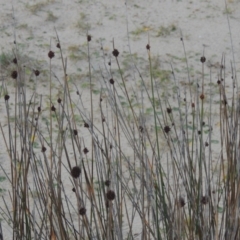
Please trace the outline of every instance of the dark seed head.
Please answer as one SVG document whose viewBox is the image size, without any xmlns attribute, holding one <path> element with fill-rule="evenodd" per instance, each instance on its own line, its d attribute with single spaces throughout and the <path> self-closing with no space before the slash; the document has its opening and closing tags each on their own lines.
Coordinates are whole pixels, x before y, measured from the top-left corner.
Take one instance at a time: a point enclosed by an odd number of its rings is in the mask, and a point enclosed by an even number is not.
<svg viewBox="0 0 240 240">
<path fill-rule="evenodd" d="M 111 201 L 115 199 L 115 192 L 111 190 L 110 189 L 107 193 L 107 198 L 110 202 Z"/>
<path fill-rule="evenodd" d="M 202 126 L 206 125 L 205 124 L 204 120 L 202 123 Z"/>
<path fill-rule="evenodd" d="M 208 202 L 208 197 L 206 196 L 202 196 L 201 201 L 202 204 L 206 205 Z"/>
<path fill-rule="evenodd" d="M 46 147 L 42 146 L 42 147 L 41 151 L 44 152 L 46 151 Z"/>
<path fill-rule="evenodd" d="M 164 129 L 165 133 L 169 133 L 171 129 L 170 128 L 169 126 L 165 126 Z"/>
<path fill-rule="evenodd" d="M 79 166 L 76 166 L 71 169 L 71 174 L 73 178 L 78 178 L 80 176 L 81 170 Z"/>
<path fill-rule="evenodd" d="M 205 99 L 204 98 L 204 94 L 201 94 L 200 97 L 201 100 Z"/>
<path fill-rule="evenodd" d="M 83 151 L 84 153 L 85 154 L 86 154 L 90 151 L 85 147 Z"/>
<path fill-rule="evenodd" d="M 144 130 L 142 126 L 139 126 L 139 130 L 142 134 L 143 130 Z"/>
<path fill-rule="evenodd" d="M 61 48 L 60 43 L 57 43 L 56 47 L 60 49 Z"/>
<path fill-rule="evenodd" d="M 222 83 L 221 82 L 219 79 L 217 82 L 218 85 Z"/>
<path fill-rule="evenodd" d="M 177 201 L 177 206 L 181 208 L 185 206 L 185 201 L 183 197 L 179 197 L 179 199 Z"/>
<path fill-rule="evenodd" d="M 18 73 L 17 71 L 13 71 L 11 75 L 11 76 L 13 79 L 17 79 Z"/>
<path fill-rule="evenodd" d="M 51 108 L 52 111 L 56 111 L 56 109 L 53 105 Z"/>
<path fill-rule="evenodd" d="M 37 108 L 38 112 L 41 112 L 41 107 L 40 106 Z"/>
<path fill-rule="evenodd" d="M 58 98 L 57 102 L 60 104 L 62 100 L 60 99 L 62 98 Z"/>
<path fill-rule="evenodd" d="M 85 128 L 89 128 L 89 124 L 85 122 L 84 125 Z"/>
<path fill-rule="evenodd" d="M 78 132 L 75 128 L 73 131 L 73 132 L 75 136 L 79 133 Z"/>
<path fill-rule="evenodd" d="M 5 101 L 8 101 L 10 97 L 10 96 L 6 94 L 4 97 Z"/>
<path fill-rule="evenodd" d="M 15 58 L 11 61 L 15 64 L 17 64 L 17 58 Z"/>
<path fill-rule="evenodd" d="M 192 103 L 192 108 L 196 107 L 195 106 L 195 103 Z"/>
<path fill-rule="evenodd" d="M 201 131 L 199 130 L 198 129 L 198 134 L 201 135 Z"/>
<path fill-rule="evenodd" d="M 108 65 L 111 66 L 111 62 L 108 62 Z"/>
<path fill-rule="evenodd" d="M 91 36 L 89 34 L 87 37 L 87 41 L 90 42 L 91 40 Z"/>
<path fill-rule="evenodd" d="M 186 98 L 182 99 L 185 101 L 183 102 L 186 102 Z"/>
<path fill-rule="evenodd" d="M 76 192 L 76 189 L 74 188 L 71 189 L 73 190 L 71 191 Z"/>
<path fill-rule="evenodd" d="M 82 207 L 81 209 L 80 207 L 79 214 L 82 216 L 86 214 L 86 208 Z"/>
<path fill-rule="evenodd" d="M 203 64 L 206 60 L 206 59 L 203 55 L 200 59 L 200 60 Z"/>
<path fill-rule="evenodd" d="M 119 53 L 120 52 L 116 49 L 115 48 L 112 52 L 112 54 L 116 57 L 118 57 Z"/>
<path fill-rule="evenodd" d="M 105 184 L 105 186 L 109 187 L 111 182 L 110 180 L 106 180 L 104 184 Z"/>
<path fill-rule="evenodd" d="M 209 145 L 209 143 L 207 142 L 205 142 L 205 146 L 208 147 Z"/>
<path fill-rule="evenodd" d="M 112 79 L 109 80 L 110 84 L 114 84 L 114 80 Z"/>
<path fill-rule="evenodd" d="M 48 56 L 51 60 L 55 55 L 53 51 L 49 51 Z"/>
<path fill-rule="evenodd" d="M 35 72 L 34 70 L 35 76 L 39 76 L 40 73 L 39 70 L 35 70 Z"/>
<path fill-rule="evenodd" d="M 148 43 L 146 46 L 147 51 L 148 50 L 150 50 L 150 45 Z"/>
<path fill-rule="evenodd" d="M 171 108 L 167 108 L 167 112 L 170 114 L 172 111 L 172 109 Z"/>
</svg>

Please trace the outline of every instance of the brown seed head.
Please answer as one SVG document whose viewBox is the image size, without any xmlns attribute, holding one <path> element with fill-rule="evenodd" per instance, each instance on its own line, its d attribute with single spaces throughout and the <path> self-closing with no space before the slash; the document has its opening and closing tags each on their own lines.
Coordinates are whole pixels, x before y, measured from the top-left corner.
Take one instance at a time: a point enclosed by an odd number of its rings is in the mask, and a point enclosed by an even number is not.
<svg viewBox="0 0 240 240">
<path fill-rule="evenodd" d="M 73 132 L 75 136 L 79 133 L 78 132 L 75 128 L 73 131 Z"/>
<path fill-rule="evenodd" d="M 107 199 L 110 201 L 114 200 L 115 198 L 115 192 L 111 190 L 109 190 L 106 195 L 107 195 Z"/>
<path fill-rule="evenodd" d="M 85 154 L 86 154 L 90 151 L 85 147 L 83 151 L 84 153 Z"/>
<path fill-rule="evenodd" d="M 84 125 L 85 128 L 89 128 L 89 124 L 85 122 Z"/>
<path fill-rule="evenodd" d="M 87 41 L 90 42 L 91 40 L 91 36 L 89 35 L 87 35 Z"/>
<path fill-rule="evenodd" d="M 192 108 L 195 108 L 195 103 L 192 103 Z"/>
<path fill-rule="evenodd" d="M 185 206 L 185 201 L 183 197 L 179 197 L 179 199 L 177 201 L 177 206 L 181 208 Z"/>
<path fill-rule="evenodd" d="M 57 109 L 53 106 L 50 108 L 52 109 L 50 110 L 55 112 L 56 110 Z"/>
<path fill-rule="evenodd" d="M 40 106 L 37 108 L 38 112 L 41 112 L 41 107 Z"/>
<path fill-rule="evenodd" d="M 60 43 L 57 43 L 56 47 L 60 49 L 61 48 Z"/>
<path fill-rule="evenodd" d="M 81 168 L 78 166 L 76 166 L 71 169 L 71 174 L 73 178 L 78 178 L 80 176 L 81 172 Z"/>
<path fill-rule="evenodd" d="M 17 79 L 18 73 L 17 71 L 13 71 L 11 75 L 11 76 L 13 79 Z"/>
<path fill-rule="evenodd" d="M 209 145 L 209 143 L 207 142 L 205 142 L 205 147 L 208 147 Z"/>
<path fill-rule="evenodd" d="M 203 64 L 206 60 L 206 59 L 203 55 L 200 59 L 200 60 Z"/>
<path fill-rule="evenodd" d="M 106 180 L 104 184 L 105 184 L 105 186 L 109 187 L 111 182 L 110 180 Z"/>
<path fill-rule="evenodd" d="M 39 76 L 40 74 L 39 70 L 35 70 L 35 72 L 34 70 L 35 76 Z"/>
<path fill-rule="evenodd" d="M 86 214 L 86 208 L 82 207 L 81 209 L 80 207 L 79 214 L 82 216 Z"/>
<path fill-rule="evenodd" d="M 73 190 L 71 191 L 76 192 L 76 189 L 74 188 L 71 189 Z"/>
<path fill-rule="evenodd" d="M 58 98 L 57 102 L 60 104 L 62 100 L 60 99 L 62 98 Z"/>
<path fill-rule="evenodd" d="M 172 111 L 172 109 L 171 108 L 167 108 L 167 112 L 170 114 Z"/>
<path fill-rule="evenodd" d="M 148 50 L 150 50 L 150 45 L 148 43 L 146 46 L 147 51 Z"/>
<path fill-rule="evenodd" d="M 6 94 L 4 97 L 5 101 L 8 101 L 10 97 L 10 96 Z"/>
<path fill-rule="evenodd" d="M 170 128 L 169 126 L 165 126 L 164 129 L 165 133 L 169 133 L 171 129 Z"/>
<path fill-rule="evenodd" d="M 116 57 L 118 57 L 119 53 L 120 52 L 116 49 L 115 48 L 112 52 L 112 54 Z"/>
<path fill-rule="evenodd" d="M 42 147 L 41 151 L 44 152 L 46 151 L 46 147 L 42 146 Z"/>
<path fill-rule="evenodd" d="M 110 84 L 114 84 L 114 80 L 112 78 L 109 80 Z"/>
<path fill-rule="evenodd" d="M 49 51 L 48 56 L 51 60 L 55 55 L 53 51 Z"/>
<path fill-rule="evenodd" d="M 206 205 L 208 202 L 208 197 L 206 196 L 202 196 L 201 201 L 202 204 Z"/>
<path fill-rule="evenodd" d="M 201 94 L 200 97 L 201 100 L 205 99 L 204 98 L 204 94 Z"/>
<path fill-rule="evenodd" d="M 11 61 L 15 64 L 17 64 L 17 58 L 15 58 Z"/>
</svg>

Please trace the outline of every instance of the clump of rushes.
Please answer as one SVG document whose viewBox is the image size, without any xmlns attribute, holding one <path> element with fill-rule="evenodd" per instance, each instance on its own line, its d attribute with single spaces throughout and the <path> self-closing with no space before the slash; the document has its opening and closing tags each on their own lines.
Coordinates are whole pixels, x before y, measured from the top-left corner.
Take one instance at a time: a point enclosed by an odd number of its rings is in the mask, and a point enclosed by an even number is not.
<svg viewBox="0 0 240 240">
<path fill-rule="evenodd" d="M 80 176 L 81 172 L 81 168 L 78 166 L 76 166 L 72 168 L 71 171 L 71 176 L 74 178 L 78 178 Z"/>
<path fill-rule="evenodd" d="M 141 239 L 240 239 L 240 234 L 238 226 L 239 180 L 238 161 L 240 152 L 239 141 L 240 104 L 235 70 L 232 64 L 230 79 L 228 66 L 223 58 L 217 73 L 217 79 L 211 79 L 215 74 L 213 69 L 206 73 L 206 58 L 203 54 L 199 56 L 196 68 L 202 69 L 201 76 L 197 82 L 193 79 L 185 52 L 184 41 L 181 37 L 184 53 L 183 58 L 186 64 L 181 75 L 187 71 L 187 84 L 182 84 L 182 78 L 171 64 L 164 70 L 165 64 L 158 69 L 159 63 L 151 52 L 150 41 L 142 46 L 148 58 L 148 73 L 145 66 L 138 69 L 131 54 L 126 58 L 136 71 L 134 82 L 126 80 L 129 75 L 127 68 L 122 69 L 118 58 L 120 54 L 113 44 L 109 60 L 103 58 L 109 55 L 101 48 L 105 69 L 91 73 L 92 65 L 91 59 L 98 55 L 90 51 L 92 36 L 86 34 L 85 39 L 87 43 L 88 69 L 85 86 L 89 86 L 89 98 L 80 92 L 74 81 L 67 81 L 67 62 L 63 56 L 59 38 L 56 39 L 56 45 L 61 61 L 63 73 L 53 73 L 60 68 L 51 68 L 51 59 L 55 56 L 54 52 L 46 50 L 46 56 L 49 60 L 49 94 L 30 94 L 31 90 L 25 84 L 31 84 L 22 68 L 21 58 L 10 59 L 10 66 L 14 68 L 9 71 L 9 78 L 19 80 L 14 86 L 15 95 L 9 105 L 9 92 L 14 92 L 7 86 L 8 81 L 2 83 L 2 98 L 6 106 L 6 123 L 0 125 L 6 147 L 10 171 L 0 164 L 0 168 L 6 173 L 12 188 L 7 194 L 1 193 L 0 216 L 11 223 L 13 239 L 32 239 L 35 235 L 39 239 L 132 239 L 137 233 Z M 32 65 L 25 68 L 33 70 L 31 76 L 36 78 L 46 71 Z M 162 71 L 169 71 L 169 80 L 162 82 Z M 37 196 L 37 201 L 32 201 L 28 196 Z M 89 104 L 89 99 L 96 100 L 96 104 Z M 116 63 L 118 72 L 110 67 Z M 14 54 L 19 52 L 15 45 Z M 51 80 L 53 76 L 55 80 L 53 85 Z M 125 54 L 121 58 L 126 61 Z M 63 173 L 68 173 L 69 179 Z M 92 98 L 93 93 L 98 95 Z"/>
</svg>

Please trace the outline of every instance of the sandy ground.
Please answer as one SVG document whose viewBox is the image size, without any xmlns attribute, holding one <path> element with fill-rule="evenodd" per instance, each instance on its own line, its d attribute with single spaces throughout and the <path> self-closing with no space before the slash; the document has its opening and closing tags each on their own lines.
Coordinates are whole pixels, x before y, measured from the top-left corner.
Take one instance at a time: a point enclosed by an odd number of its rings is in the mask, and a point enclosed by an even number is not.
<svg viewBox="0 0 240 240">
<path fill-rule="evenodd" d="M 48 68 L 48 49 L 56 50 L 56 30 L 59 36 L 64 54 L 68 59 L 68 74 L 70 78 L 80 78 L 82 82 L 86 81 L 87 63 L 87 57 L 83 53 L 87 50 L 86 39 L 87 31 L 92 37 L 91 45 L 92 65 L 93 69 L 97 70 L 104 64 L 100 53 L 101 46 L 106 51 L 106 59 L 110 59 L 114 41 L 115 47 L 119 50 L 121 62 L 130 52 L 147 60 L 146 44 L 150 41 L 152 54 L 159 58 L 159 64 L 165 66 L 171 61 L 184 58 L 183 46 L 179 38 L 183 37 L 190 66 L 200 71 L 201 67 L 199 60 L 203 53 L 203 50 L 209 64 L 220 65 L 223 52 L 226 57 L 226 70 L 230 73 L 230 61 L 233 55 L 230 39 L 230 35 L 226 11 L 228 13 L 237 69 L 239 69 L 240 45 L 239 29 L 240 17 L 240 0 L 226 0 L 227 4 L 226 9 L 224 0 L 178 0 L 153 0 L 149 1 L 135 0 L 124 1 L 120 0 L 104 0 L 100 1 L 90 0 L 69 1 L 65 0 L 33 1 L 6 1 L 0 0 L 1 11 L 0 20 L 0 27 L 1 31 L 0 42 L 1 52 L 9 52 L 13 48 L 14 36 L 20 47 L 21 52 L 27 55 L 26 62 L 33 69 L 39 68 L 43 71 Z M 56 62 L 54 62 L 54 71 L 60 78 L 64 75 L 60 66 L 60 56 L 56 56 Z M 11 239 L 11 234 L 7 225 L 3 222 L 4 239 Z M 5 149 L 1 148 L 0 164 L 6 166 Z M 45 93 L 45 87 L 38 83 L 38 91 Z M 4 113 L 4 101 L 2 97 L 0 111 Z M 183 79 L 187 75 L 179 73 L 179 77 Z M 133 81 L 133 77 L 130 73 L 129 81 Z M 4 183 L 0 183 L 0 188 L 4 188 Z M 213 76 L 217 81 L 217 72 Z M 5 119 L 1 119 L 1 123 L 5 124 Z M 197 79 L 199 75 L 193 76 Z M 3 174 L 0 169 L 0 176 Z"/>
</svg>

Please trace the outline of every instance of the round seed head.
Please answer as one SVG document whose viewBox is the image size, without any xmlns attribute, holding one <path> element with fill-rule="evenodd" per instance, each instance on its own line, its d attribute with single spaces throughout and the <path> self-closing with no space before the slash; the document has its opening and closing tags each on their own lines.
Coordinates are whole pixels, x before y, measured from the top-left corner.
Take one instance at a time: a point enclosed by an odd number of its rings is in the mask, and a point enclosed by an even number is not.
<svg viewBox="0 0 240 240">
<path fill-rule="evenodd" d="M 202 204 L 206 205 L 208 202 L 208 197 L 206 196 L 202 196 L 201 201 Z"/>
<path fill-rule="evenodd" d="M 200 60 L 203 64 L 206 60 L 206 59 L 203 55 L 200 59 Z"/>
<path fill-rule="evenodd" d="M 10 96 L 6 94 L 4 97 L 5 101 L 8 101 L 10 97 Z"/>
<path fill-rule="evenodd" d="M 60 99 L 62 98 L 58 98 L 57 102 L 60 104 L 62 100 Z"/>
<path fill-rule="evenodd" d="M 105 184 L 105 186 L 109 187 L 111 182 L 110 180 L 106 180 L 104 184 Z"/>
<path fill-rule="evenodd" d="M 84 125 L 85 128 L 89 128 L 89 124 L 85 122 Z"/>
<path fill-rule="evenodd" d="M 75 136 L 79 133 L 78 132 L 75 128 L 73 131 L 73 132 Z"/>
<path fill-rule="evenodd" d="M 198 129 L 198 134 L 201 135 L 201 131 L 199 130 Z"/>
<path fill-rule="evenodd" d="M 148 43 L 146 46 L 147 51 L 148 50 L 150 50 L 150 45 Z"/>
<path fill-rule="evenodd" d="M 42 146 L 42 152 L 45 152 L 46 151 L 46 147 Z"/>
<path fill-rule="evenodd" d="M 114 84 L 114 80 L 112 79 L 109 80 L 110 84 L 114 85 L 112 84 Z"/>
<path fill-rule="evenodd" d="M 17 64 L 17 58 L 15 58 L 11 61 L 15 64 Z"/>
<path fill-rule="evenodd" d="M 39 70 L 35 70 L 35 72 L 34 70 L 35 76 L 39 76 L 40 73 Z"/>
<path fill-rule="evenodd" d="M 57 43 L 56 47 L 60 49 L 61 48 L 60 43 Z"/>
<path fill-rule="evenodd" d="M 82 207 L 81 209 L 80 207 L 79 214 L 82 216 L 86 214 L 86 208 Z"/>
<path fill-rule="evenodd" d="M 56 110 L 57 109 L 53 106 L 52 105 L 51 110 L 55 112 Z"/>
<path fill-rule="evenodd" d="M 172 109 L 171 108 L 167 108 L 167 112 L 170 114 L 172 111 Z"/>
<path fill-rule="evenodd" d="M 205 99 L 204 98 L 204 94 L 201 94 L 200 97 L 201 100 Z"/>
<path fill-rule="evenodd" d="M 179 197 L 179 199 L 177 201 L 177 206 L 181 208 L 185 206 L 185 201 L 183 197 Z"/>
<path fill-rule="evenodd" d="M 78 178 L 80 176 L 81 172 L 81 170 L 79 166 L 76 166 L 71 169 L 71 174 L 73 178 Z"/>
<path fill-rule="evenodd" d="M 76 192 L 76 189 L 74 188 L 71 189 L 73 190 L 71 191 Z"/>
<path fill-rule="evenodd" d="M 171 129 L 170 128 L 169 126 L 165 126 L 164 129 L 165 133 L 169 133 Z"/>
<path fill-rule="evenodd" d="M 51 60 L 55 55 L 53 51 L 49 51 L 48 56 Z"/>
<path fill-rule="evenodd" d="M 86 154 L 90 151 L 85 147 L 83 151 L 84 153 L 85 154 Z"/>
<path fill-rule="evenodd" d="M 87 37 L 87 41 L 90 42 L 91 40 L 91 36 L 89 34 Z"/>
<path fill-rule="evenodd" d="M 207 142 L 205 142 L 205 147 L 208 147 L 209 145 L 209 143 Z"/>
<path fill-rule="evenodd" d="M 119 53 L 120 52 L 116 49 L 115 48 L 112 52 L 113 56 L 118 57 Z"/>
<path fill-rule="evenodd" d="M 11 75 L 11 76 L 13 79 L 17 79 L 18 73 L 17 71 L 13 71 Z"/>
<path fill-rule="evenodd" d="M 110 202 L 111 201 L 115 199 L 115 192 L 111 190 L 110 189 L 107 193 L 107 198 Z"/>
<path fill-rule="evenodd" d="M 222 83 L 221 82 L 219 79 L 217 82 L 218 85 Z"/>
<path fill-rule="evenodd" d="M 40 106 L 37 108 L 38 112 L 41 112 L 41 107 Z"/>
</svg>

